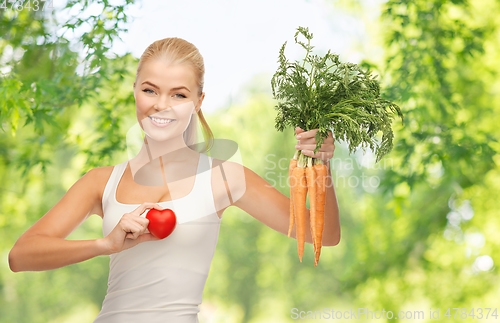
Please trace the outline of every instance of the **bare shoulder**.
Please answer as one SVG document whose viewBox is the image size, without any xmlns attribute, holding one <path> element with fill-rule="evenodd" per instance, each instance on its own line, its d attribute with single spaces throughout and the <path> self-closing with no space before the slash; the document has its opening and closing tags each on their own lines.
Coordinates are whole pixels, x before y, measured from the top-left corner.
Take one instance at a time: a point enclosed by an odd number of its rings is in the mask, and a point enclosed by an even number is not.
<svg viewBox="0 0 500 323">
<path fill-rule="evenodd" d="M 105 166 L 101 167 L 97 167 L 92 169 L 83 176 L 88 176 L 88 181 L 85 181 L 88 183 L 89 187 L 94 193 L 96 203 L 90 213 L 91 214 L 96 214 L 103 218 L 102 203 L 102 198 L 104 193 L 105 187 L 109 179 L 114 168 L 114 166 Z"/>
<path fill-rule="evenodd" d="M 256 219 L 273 228 L 277 227 L 277 223 L 273 222 L 277 214 L 289 212 L 289 198 L 278 190 L 264 178 L 251 169 L 238 163 L 228 163 L 227 166 L 228 181 L 229 185 L 236 196 L 233 200 L 233 205 L 248 213 Z M 266 207 L 267 211 L 262 213 L 262 207 Z M 226 169 L 226 164 L 223 168 Z"/>
<path fill-rule="evenodd" d="M 213 163 L 213 167 L 219 175 L 219 172 L 224 179 L 227 184 L 227 188 L 229 191 L 233 201 L 233 203 L 239 199 L 245 193 L 246 187 L 246 183 L 247 179 L 251 179 L 255 175 L 259 176 L 254 173 L 249 169 L 243 165 L 239 163 L 225 160 L 215 159 L 214 157 Z"/>
<path fill-rule="evenodd" d="M 91 169 L 73 184 L 61 199 L 43 216 L 22 235 L 26 237 L 35 234 L 39 234 L 61 238 L 65 238 L 92 214 L 97 214 L 102 216 L 102 195 L 105 185 L 114 166 L 109 167 L 100 167 Z"/>
</svg>

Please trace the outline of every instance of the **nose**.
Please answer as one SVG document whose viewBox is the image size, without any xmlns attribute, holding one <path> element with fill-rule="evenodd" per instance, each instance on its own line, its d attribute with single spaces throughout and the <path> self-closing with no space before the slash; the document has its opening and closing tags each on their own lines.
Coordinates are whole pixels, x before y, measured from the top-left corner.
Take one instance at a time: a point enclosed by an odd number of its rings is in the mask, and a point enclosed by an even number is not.
<svg viewBox="0 0 500 323">
<path fill-rule="evenodd" d="M 171 108 L 171 106 L 166 106 L 166 108 L 159 108 L 161 107 L 157 105 L 157 104 L 153 106 L 155 107 L 154 108 L 161 111 L 166 110 L 172 109 Z"/>
<path fill-rule="evenodd" d="M 159 97 L 154 107 L 159 110 L 161 111 L 169 109 L 171 109 L 172 105 L 170 101 L 170 99 L 168 96 L 165 98 Z"/>
</svg>

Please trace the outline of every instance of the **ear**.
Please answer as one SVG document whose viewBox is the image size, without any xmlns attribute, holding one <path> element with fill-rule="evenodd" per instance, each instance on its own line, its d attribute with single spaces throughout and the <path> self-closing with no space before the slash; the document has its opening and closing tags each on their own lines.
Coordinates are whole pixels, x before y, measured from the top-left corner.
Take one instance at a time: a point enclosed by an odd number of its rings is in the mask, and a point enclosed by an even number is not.
<svg viewBox="0 0 500 323">
<path fill-rule="evenodd" d="M 202 92 L 202 94 L 198 102 L 199 105 L 198 108 L 195 109 L 195 113 L 198 113 L 201 108 L 201 106 L 205 96 L 205 92 Z"/>
<path fill-rule="evenodd" d="M 134 99 L 136 98 L 135 89 L 135 81 L 133 84 L 133 87 Z"/>
</svg>

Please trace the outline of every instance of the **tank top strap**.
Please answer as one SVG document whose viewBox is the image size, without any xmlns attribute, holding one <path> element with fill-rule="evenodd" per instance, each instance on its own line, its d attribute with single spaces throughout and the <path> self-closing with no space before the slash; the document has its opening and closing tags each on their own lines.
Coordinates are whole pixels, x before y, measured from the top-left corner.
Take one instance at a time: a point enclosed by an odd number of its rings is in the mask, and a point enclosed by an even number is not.
<svg viewBox="0 0 500 323">
<path fill-rule="evenodd" d="M 196 175 L 195 183 L 193 189 L 193 193 L 198 194 L 204 194 L 207 190 L 207 185 L 210 184 L 209 179 L 210 179 L 211 169 L 212 162 L 212 158 L 204 154 L 200 153 L 199 163 L 197 168 Z"/>
<path fill-rule="evenodd" d="M 190 195 L 196 196 L 198 201 L 204 201 L 204 206 L 211 211 L 215 211 L 214 198 L 213 196 L 211 180 L 212 176 L 212 167 L 213 157 L 201 153 L 196 173 L 194 186 Z M 118 183 L 122 176 L 127 166 L 128 160 L 122 163 L 115 165 L 106 185 L 103 194 L 102 203 L 103 209 L 107 208 L 108 203 L 116 194 Z"/>
<path fill-rule="evenodd" d="M 196 175 L 195 186 L 191 194 L 191 198 L 183 201 L 185 203 L 192 203 L 193 200 L 195 200 L 197 205 L 204 215 L 209 215 L 216 212 L 212 188 L 212 165 L 213 157 L 203 154 L 201 154 L 199 164 Z M 196 215 L 192 214 L 193 218 L 199 217 L 201 213 Z"/>
<path fill-rule="evenodd" d="M 102 205 L 104 209 L 108 203 L 108 201 L 112 195 L 116 190 L 116 188 L 118 184 L 118 179 L 120 178 L 124 171 L 127 165 L 128 161 L 128 160 L 124 162 L 116 165 L 115 165 L 109 178 L 104 190 L 102 200 Z"/>
<path fill-rule="evenodd" d="M 201 154 L 201 157 L 199 163 L 200 163 L 198 168 L 197 171 L 198 176 L 200 174 L 211 175 L 209 174 L 212 174 L 207 172 L 211 171 L 212 166 L 212 162 L 213 158 L 207 155 L 203 154 Z M 211 176 L 205 176 L 204 179 L 205 180 Z M 206 189 L 206 187 L 203 188 Z"/>
</svg>

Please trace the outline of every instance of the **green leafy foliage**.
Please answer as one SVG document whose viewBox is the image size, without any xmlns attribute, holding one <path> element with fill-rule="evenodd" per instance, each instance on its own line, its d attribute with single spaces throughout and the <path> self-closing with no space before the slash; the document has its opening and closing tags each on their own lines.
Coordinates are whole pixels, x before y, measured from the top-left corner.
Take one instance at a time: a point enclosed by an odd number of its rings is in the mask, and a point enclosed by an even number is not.
<svg viewBox="0 0 500 323">
<path fill-rule="evenodd" d="M 377 162 L 392 149 L 394 136 L 391 125 L 394 114 L 399 115 L 403 121 L 401 109 L 395 103 L 380 97 L 380 84 L 369 72 L 363 70 L 358 64 L 340 62 L 338 55 L 329 52 L 323 57 L 310 54 L 314 47 L 310 44 L 313 34 L 308 32 L 308 28 L 298 27 L 295 37 L 295 42 L 301 45 L 307 52 L 302 64 L 298 60 L 290 64 L 284 54 L 286 42 L 282 45 L 279 54 L 279 68 L 273 76 L 271 82 L 274 99 L 282 100 L 275 108 L 278 112 L 275 126 L 278 131 L 282 131 L 287 127 L 299 127 L 305 130 L 318 129 L 316 136 L 317 144 L 314 153 L 320 148 L 330 129 L 333 129 L 334 139 L 347 141 L 351 154 L 360 146 L 364 150 L 369 147 L 376 152 Z M 300 33 L 307 39 L 307 44 L 297 39 Z M 376 140 L 376 136 L 381 130 L 382 138 L 380 144 Z M 305 66 L 306 62 L 312 67 L 309 71 Z"/>
<path fill-rule="evenodd" d="M 494 1 L 464 1 L 430 1 L 389 1 L 382 12 L 381 23 L 384 29 L 385 61 L 379 65 L 382 70 L 381 74 L 390 79 L 385 96 L 389 99 L 399 99 L 405 106 L 405 128 L 398 133 L 400 139 L 392 154 L 403 167 L 387 174 L 383 187 L 392 187 L 395 183 L 406 182 L 412 187 L 422 181 L 431 181 L 428 167 L 440 162 L 444 171 L 441 181 L 458 184 L 462 189 L 471 186 L 494 166 L 493 157 L 498 151 L 499 140 L 490 121 L 496 119 L 491 100 L 498 75 L 498 60 L 485 51 L 497 43 L 493 40 L 497 28 L 488 16 L 488 6 L 493 11 L 496 5 Z"/>
<path fill-rule="evenodd" d="M 2 258 L 0 269 L 0 322 L 89 322 L 96 316 L 106 292 L 108 259 L 101 257 L 51 271 L 11 273 L 6 256 L 19 236 L 57 203 L 75 181 L 91 168 L 113 164 L 112 158 L 125 151 L 126 108 L 134 118 L 132 85 L 137 59 L 128 54 L 112 58 L 109 49 L 127 18 L 121 11 L 133 1 L 124 1 L 124 6 L 114 6 L 107 1 L 98 1 L 103 11 L 89 18 L 85 12 L 95 1 L 78 2 L 80 10 L 74 10 L 75 2 L 66 2 L 67 11 L 72 8 L 75 15 L 69 15 L 66 22 L 55 24 L 53 11 L 42 15 L 41 11 L 0 9 L 0 126 L 0 177 L 3 184 L 0 188 L 0 233 L 4 238 L 0 243 Z M 102 237 L 102 221 L 95 215 L 86 221 L 68 238 L 93 239 Z M 75 44 L 80 40 L 71 38 L 68 32 L 55 35 L 51 31 L 55 25 L 61 32 L 70 27 L 85 29 L 88 21 L 90 29 L 83 33 L 86 57 L 82 60 Z M 76 314 L 74 319 L 63 319 L 70 313 Z M 128 86 L 130 91 L 123 91 L 123 86 Z M 83 307 L 89 310 L 82 314 Z"/>
<path fill-rule="evenodd" d="M 388 1 L 382 5 L 384 16 L 376 24 L 386 41 L 373 40 L 376 46 L 384 45 L 382 61 L 363 62 L 381 75 L 384 99 L 397 100 L 404 113 L 404 127 L 393 127 L 396 141 L 390 155 L 377 164 L 381 168 L 356 167 L 360 155 L 349 156 L 345 141 L 337 146 L 332 164 L 332 174 L 340 209 L 342 236 L 339 245 L 322 249 L 322 264 L 316 268 L 302 265 L 297 259 L 296 241 L 272 230 L 236 207 L 225 210 L 217 248 L 204 294 L 203 304 L 217 304 L 213 322 L 289 322 L 291 308 L 307 310 L 366 308 L 373 310 L 416 310 L 440 307 L 443 323 L 442 309 L 447 307 L 476 308 L 492 307 L 500 297 L 497 281 L 500 258 L 500 213 L 496 202 L 500 193 L 500 131 L 499 23 L 500 5 L 497 0 L 456 1 L 419 0 L 415 1 Z M 62 38 L 56 45 L 47 33 L 47 19 L 22 11 L 15 18 L 0 10 L 0 53 L 8 47 L 27 49 L 21 59 L 2 62 L 13 69 L 1 79 L 0 92 L 8 96 L 9 104 L 0 95 L 0 118 L 4 131 L 0 131 L 0 250 L 4 259 L 0 264 L 0 322 L 91 322 L 99 310 L 105 294 L 109 259 L 100 257 L 52 271 L 12 273 L 8 267 L 7 254 L 17 238 L 55 204 L 84 171 L 96 166 L 110 165 L 125 157 L 123 143 L 128 118 L 136 122 L 131 87 L 137 60 L 129 55 L 111 59 L 99 51 L 88 59 L 101 57 L 101 61 L 83 75 L 75 73 L 75 64 L 79 59 Z M 205 116 L 217 138 L 237 138 L 245 165 L 287 196 L 288 156 L 293 153 L 294 135 L 290 128 L 277 133 L 274 128 L 272 93 L 253 91 L 246 103 Z M 101 237 L 102 219 L 92 215 L 68 238 L 91 239 Z M 489 255 L 495 264 L 491 270 L 477 270 L 476 259 Z M 364 177 L 369 184 L 376 176 L 382 181 L 377 188 L 354 185 Z M 261 89 L 264 78 L 257 78 L 249 85 Z M 104 29 L 115 27 L 102 15 Z M 372 48 L 363 50 L 367 58 L 374 59 Z M 88 45 L 98 47 L 100 36 Z M 15 110 L 20 114 L 14 129 Z M 363 6 L 351 11 L 359 14 Z M 35 42 L 40 35 L 45 41 Z"/>
<path fill-rule="evenodd" d="M 111 58 L 109 51 L 114 41 L 119 38 L 118 33 L 124 31 L 124 25 L 129 19 L 123 11 L 135 1 L 127 0 L 122 5 L 116 6 L 107 1 L 97 1 L 103 10 L 98 14 L 88 15 L 87 10 L 96 1 L 68 1 L 63 10 L 70 10 L 77 4 L 81 9 L 61 24 L 55 18 L 54 9 L 45 15 L 41 11 L 0 9 L 0 53 L 10 50 L 14 55 L 5 55 L 0 63 L 0 70 L 6 71 L 0 74 L 0 93 L 4 99 L 0 100 L 0 124 L 3 131 L 9 131 L 14 137 L 22 126 L 34 126 L 29 142 L 36 142 L 41 149 L 50 149 L 65 143 L 69 145 L 77 144 L 67 139 L 68 128 L 75 110 L 84 104 L 102 100 L 102 90 L 108 86 L 118 87 L 116 81 L 123 81 L 124 75 L 129 73 L 130 56 Z M 97 109 L 101 121 L 94 129 L 95 133 L 104 128 L 107 135 L 99 142 L 99 138 L 85 150 L 89 163 L 83 173 L 112 157 L 113 147 L 125 147 L 107 139 L 118 138 L 119 123 L 109 110 L 112 104 L 134 101 L 131 95 L 124 97 L 118 95 L 102 104 L 109 109 Z M 38 154 L 33 154 L 29 145 L 20 145 L 20 158 L 11 159 L 25 172 L 31 167 L 39 165 L 46 170 L 46 160 Z M 86 55 L 82 61 L 78 50 L 74 50 L 70 42 L 75 40 L 68 36 L 68 31 L 86 30 L 87 26 L 92 27 L 81 34 L 80 42 Z M 60 35 L 53 35 L 49 32 L 51 25 L 60 24 Z M 22 156 L 30 156 L 30 161 L 24 160 Z M 115 115 L 120 108 L 112 108 Z"/>
</svg>

